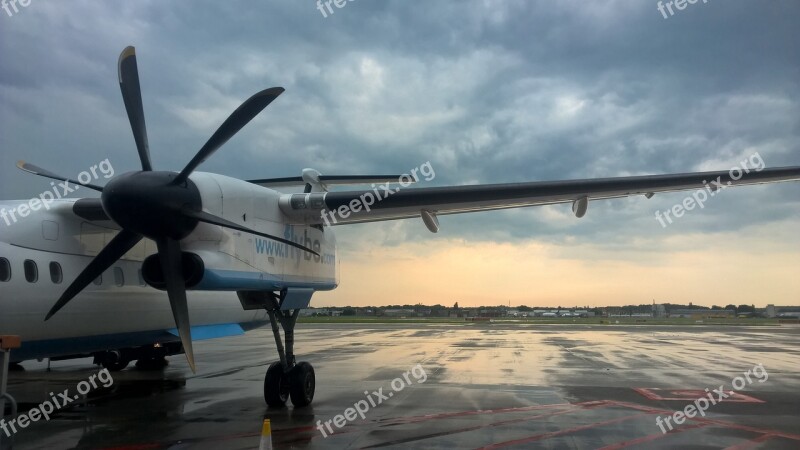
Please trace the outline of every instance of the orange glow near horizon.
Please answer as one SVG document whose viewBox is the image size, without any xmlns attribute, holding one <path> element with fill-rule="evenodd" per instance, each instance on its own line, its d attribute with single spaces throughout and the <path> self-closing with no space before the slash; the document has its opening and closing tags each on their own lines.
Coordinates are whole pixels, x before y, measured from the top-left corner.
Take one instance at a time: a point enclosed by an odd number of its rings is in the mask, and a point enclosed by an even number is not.
<svg viewBox="0 0 800 450">
<path fill-rule="evenodd" d="M 313 306 L 382 306 L 392 304 L 418 304 L 451 306 L 456 302 L 465 307 L 502 305 L 555 307 L 610 306 L 648 304 L 653 302 L 703 305 L 754 304 L 759 308 L 768 305 L 800 305 L 800 278 L 796 275 L 800 262 L 800 253 L 789 224 L 773 224 L 743 233 L 700 234 L 674 237 L 615 248 L 609 246 L 552 244 L 533 240 L 518 244 L 473 243 L 451 240 L 409 243 L 393 247 L 377 247 L 366 252 L 346 252 L 342 259 L 340 286 L 334 292 L 316 294 Z M 339 242 L 345 249 L 348 242 Z"/>
</svg>

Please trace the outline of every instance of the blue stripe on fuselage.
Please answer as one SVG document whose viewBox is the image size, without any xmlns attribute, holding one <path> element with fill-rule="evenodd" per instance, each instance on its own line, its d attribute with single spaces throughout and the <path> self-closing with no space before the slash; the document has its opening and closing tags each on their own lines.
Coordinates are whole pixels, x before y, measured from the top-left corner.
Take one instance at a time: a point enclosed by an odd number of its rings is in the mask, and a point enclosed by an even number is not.
<svg viewBox="0 0 800 450">
<path fill-rule="evenodd" d="M 325 291 L 335 289 L 337 285 L 334 279 L 322 279 L 315 277 L 305 277 L 294 275 L 286 275 L 280 278 L 269 273 L 218 269 L 206 269 L 200 283 L 192 288 L 193 290 L 216 291 L 255 290 L 275 291 L 285 287 L 289 288 L 296 287 Z"/>
<path fill-rule="evenodd" d="M 155 330 L 149 331 L 78 337 L 35 341 L 23 341 L 21 347 L 11 352 L 11 362 L 19 362 L 34 359 L 88 354 L 101 351 L 140 347 L 157 343 L 176 342 L 180 340 L 168 330 Z M 192 327 L 192 341 L 230 336 L 241 335 L 244 331 L 260 327 L 269 322 L 263 321 L 238 324 L 223 324 Z"/>
</svg>

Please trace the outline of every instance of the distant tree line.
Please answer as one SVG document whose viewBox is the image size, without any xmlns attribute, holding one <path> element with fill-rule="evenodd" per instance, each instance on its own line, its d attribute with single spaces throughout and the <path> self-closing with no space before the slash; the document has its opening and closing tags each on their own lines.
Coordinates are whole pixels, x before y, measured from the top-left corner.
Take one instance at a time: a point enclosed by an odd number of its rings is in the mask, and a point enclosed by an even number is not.
<svg viewBox="0 0 800 450">
<path fill-rule="evenodd" d="M 596 315 L 610 314 L 615 315 L 624 315 L 645 314 L 652 313 L 653 304 L 641 304 L 639 305 L 613 306 L 602 307 L 576 306 L 572 307 L 534 306 L 522 305 L 510 308 L 506 306 L 487 306 L 471 307 L 467 309 L 477 309 L 485 311 L 501 313 L 511 309 L 526 313 L 536 310 L 550 310 L 554 309 L 563 310 L 584 310 L 592 312 Z M 440 304 L 429 306 L 420 304 L 412 305 L 397 305 L 357 307 L 347 306 L 338 308 L 343 316 L 355 316 L 367 309 L 377 312 L 384 310 L 410 310 L 432 316 L 445 316 L 451 311 L 460 309 L 457 302 L 451 307 L 447 307 Z M 737 314 L 750 313 L 756 313 L 755 305 L 738 305 L 730 304 L 723 306 L 714 305 L 709 307 L 691 304 L 686 305 L 682 304 L 663 303 L 667 314 L 674 310 L 686 309 L 705 310 L 732 310 Z"/>
</svg>

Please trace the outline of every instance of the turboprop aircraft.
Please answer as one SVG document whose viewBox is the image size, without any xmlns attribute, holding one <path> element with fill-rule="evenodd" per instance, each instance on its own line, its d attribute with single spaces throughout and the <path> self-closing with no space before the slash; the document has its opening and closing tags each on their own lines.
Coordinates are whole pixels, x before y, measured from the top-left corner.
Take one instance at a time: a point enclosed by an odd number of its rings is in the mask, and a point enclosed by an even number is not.
<svg viewBox="0 0 800 450">
<path fill-rule="evenodd" d="M 300 309 L 307 308 L 314 293 L 337 288 L 339 263 L 333 227 L 356 223 L 419 217 L 431 232 L 439 231 L 438 215 L 563 203 L 570 203 L 577 218 L 586 214 L 589 200 L 652 195 L 668 192 L 776 182 L 800 179 L 800 166 L 765 169 L 738 175 L 727 171 L 577 180 L 404 189 L 382 196 L 373 188 L 328 192 L 333 184 L 410 183 L 413 176 L 326 176 L 308 168 L 298 177 L 255 180 L 243 180 L 195 170 L 285 90 L 277 87 L 257 92 L 234 111 L 181 171 L 155 170 L 151 162 L 134 47 L 127 47 L 118 59 L 119 83 L 142 169 L 114 176 L 104 187 L 70 179 L 23 161 L 17 167 L 34 174 L 99 191 L 101 197 L 43 202 L 17 201 L 2 203 L 0 211 L 17 211 L 20 221 L 0 228 L 0 334 L 20 334 L 24 346 L 11 355 L 16 360 L 94 356 L 97 362 L 119 370 L 135 359 L 141 367 L 161 366 L 165 355 L 185 353 L 192 371 L 195 367 L 192 340 L 239 334 L 270 323 L 280 359 L 267 368 L 263 393 L 268 406 L 283 406 L 289 399 L 298 408 L 313 401 L 316 379 L 312 365 L 294 360 L 294 329 Z M 303 193 L 283 193 L 276 189 L 289 184 L 305 188 Z"/>
</svg>

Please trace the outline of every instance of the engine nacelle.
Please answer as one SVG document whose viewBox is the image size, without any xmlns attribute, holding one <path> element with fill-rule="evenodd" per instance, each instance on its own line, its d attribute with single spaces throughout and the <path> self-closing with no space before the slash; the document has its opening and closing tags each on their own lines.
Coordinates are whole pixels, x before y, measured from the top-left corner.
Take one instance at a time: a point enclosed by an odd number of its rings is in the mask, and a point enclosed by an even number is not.
<svg viewBox="0 0 800 450">
<path fill-rule="evenodd" d="M 205 263 L 201 257 L 193 253 L 182 252 L 182 270 L 186 288 L 190 289 L 199 284 L 202 280 L 205 273 Z M 142 267 L 142 277 L 147 284 L 157 289 L 166 290 L 166 284 L 163 273 L 161 261 L 157 253 L 147 257 L 144 261 Z"/>
</svg>

